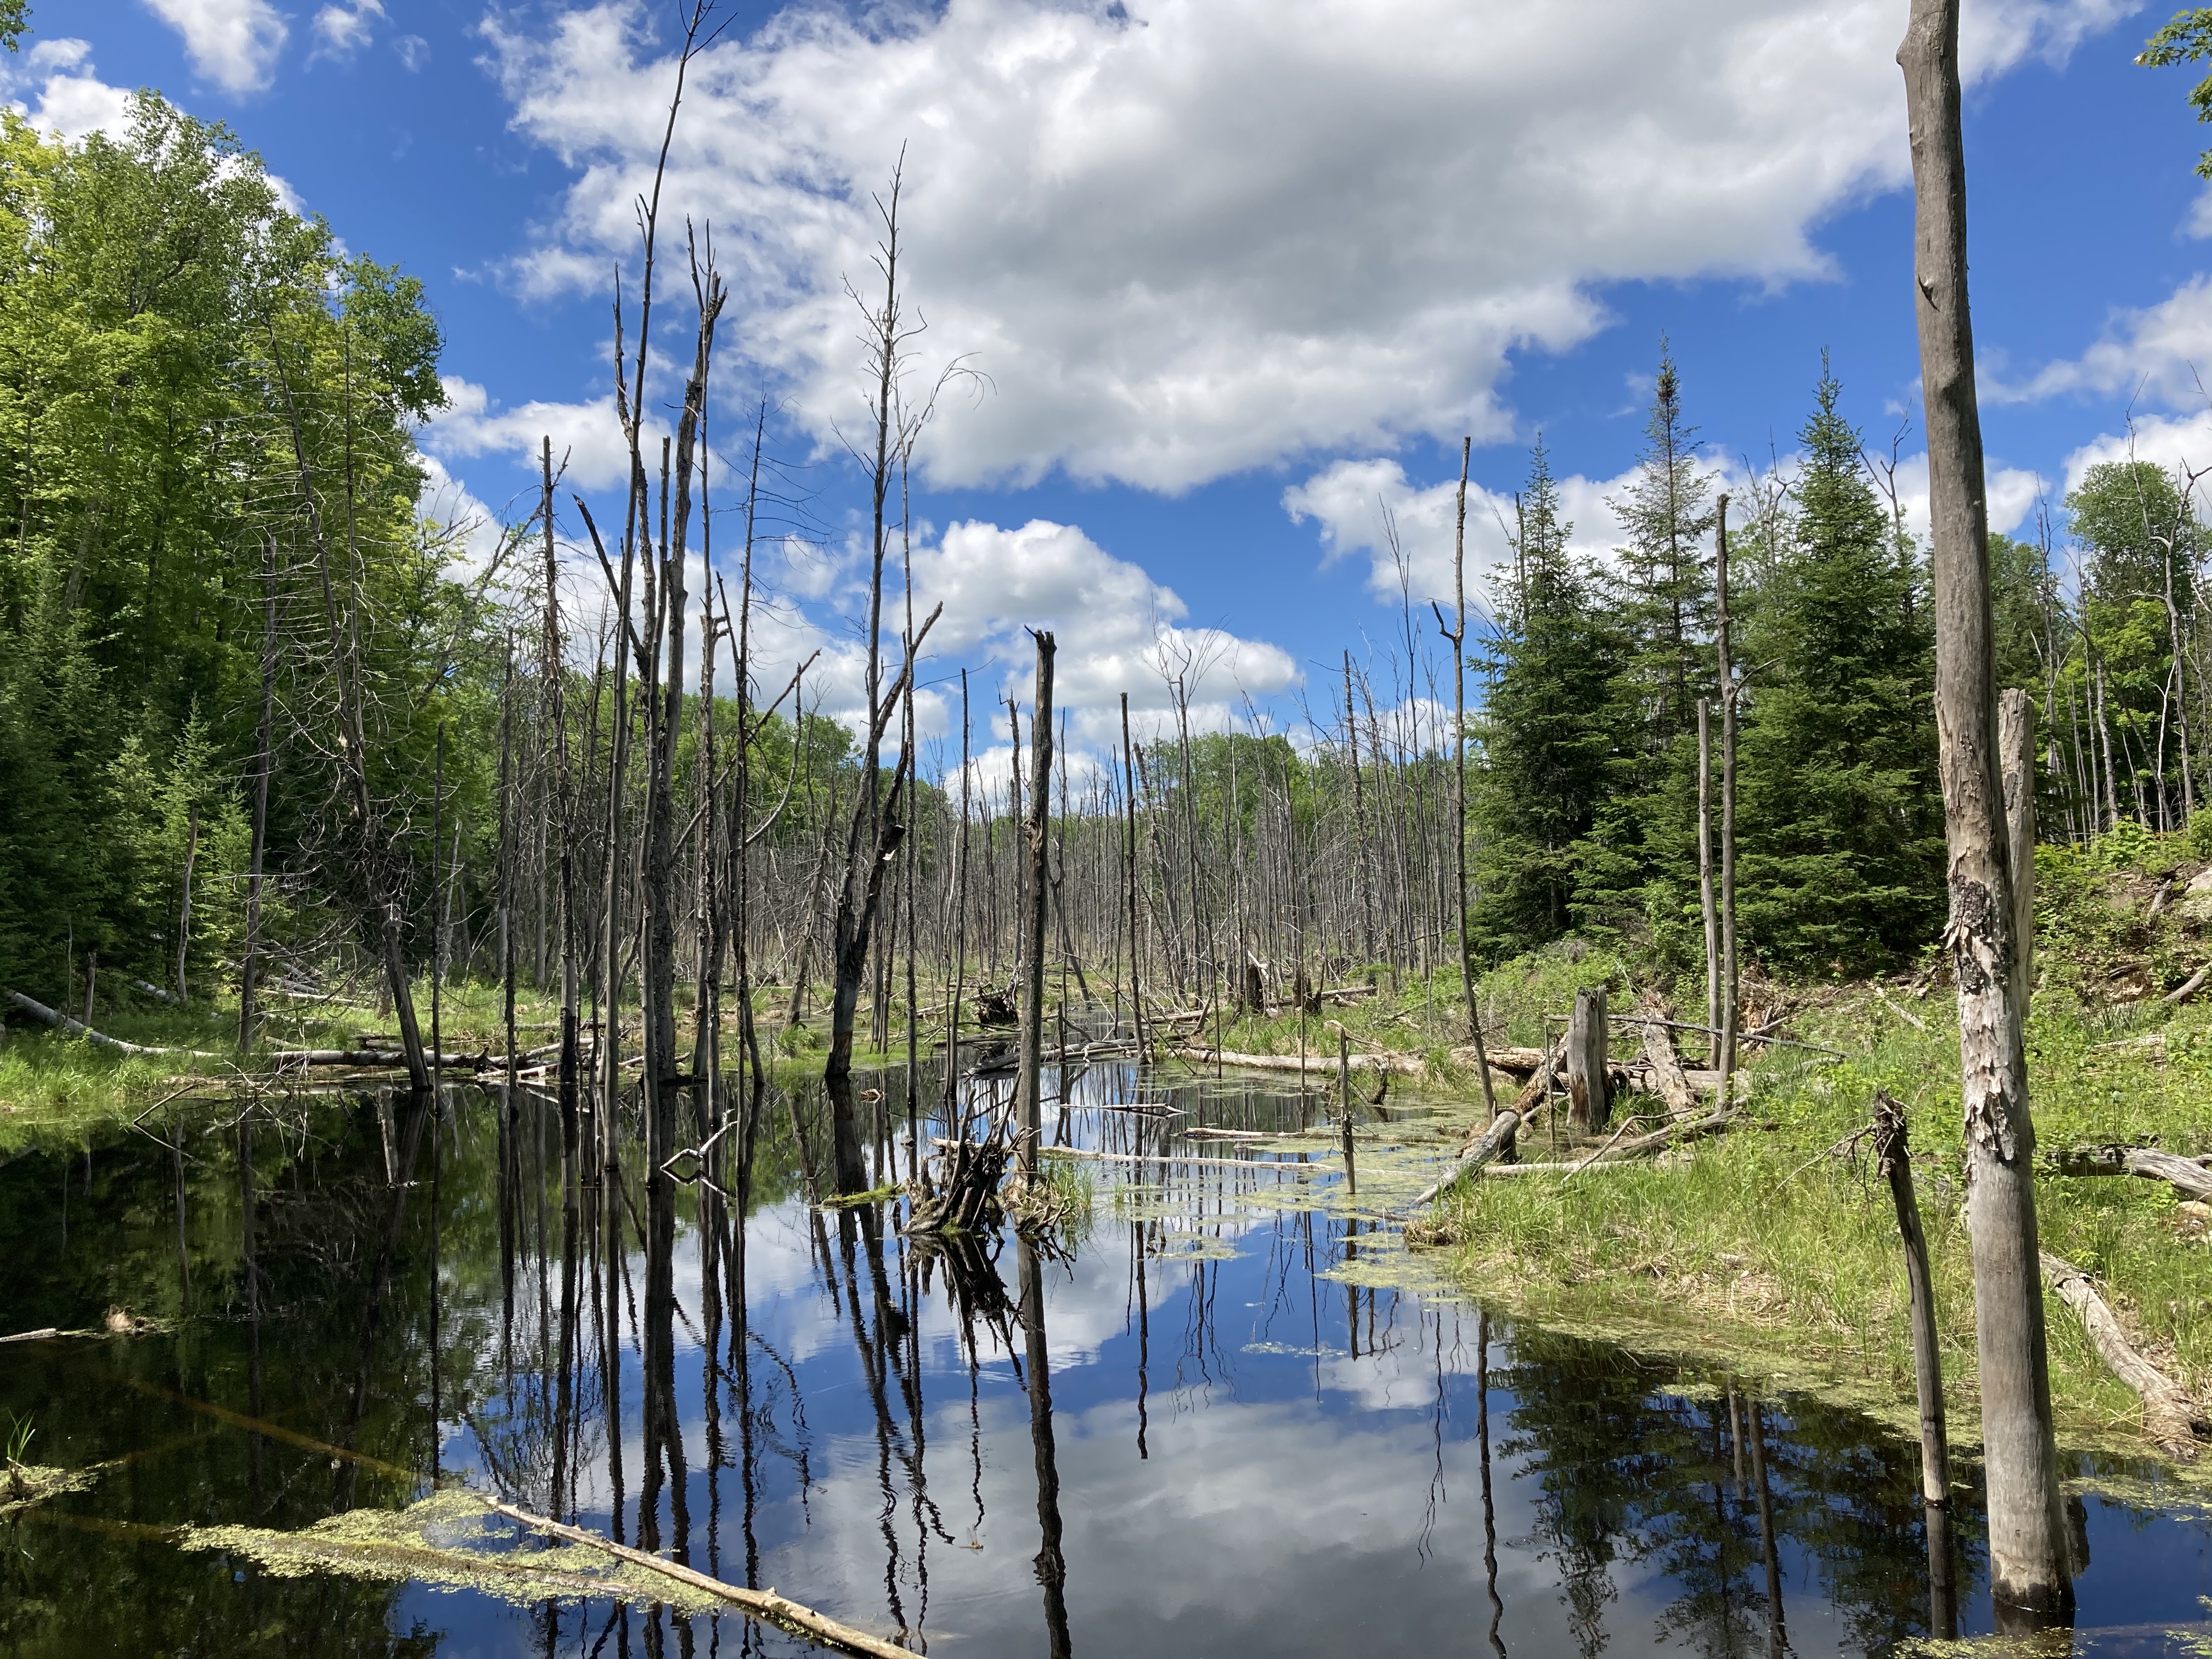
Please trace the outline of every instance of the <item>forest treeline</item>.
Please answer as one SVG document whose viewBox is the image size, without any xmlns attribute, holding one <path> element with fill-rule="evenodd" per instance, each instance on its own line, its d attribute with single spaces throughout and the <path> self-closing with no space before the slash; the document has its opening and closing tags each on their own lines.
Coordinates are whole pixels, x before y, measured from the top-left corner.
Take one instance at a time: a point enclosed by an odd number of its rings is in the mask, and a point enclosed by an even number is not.
<svg viewBox="0 0 2212 1659">
<path fill-rule="evenodd" d="M 135 980 L 178 994 L 236 982 L 246 934 L 302 980 L 346 964 L 497 975 L 552 988 L 573 948 L 580 1001 L 672 949 L 688 1007 L 733 956 L 802 1020 L 836 954 L 858 811 L 896 823 L 875 929 L 859 934 L 878 1043 L 910 981 L 1012 980 L 1025 802 L 1051 791 L 1049 965 L 1071 995 L 1181 1006 L 1245 995 L 1250 961 L 1270 994 L 1367 970 L 1458 973 L 1451 643 L 1409 591 L 1399 623 L 1311 683 L 1295 726 L 1249 709 L 1222 732 L 1191 728 L 1201 665 L 1164 659 L 1124 747 L 988 783 L 962 756 L 1026 733 L 1028 713 L 920 663 L 969 727 L 902 755 L 907 715 L 884 712 L 879 771 L 806 684 L 740 662 L 762 472 L 694 501 L 643 465 L 630 514 L 647 550 L 716 527 L 698 637 L 717 641 L 719 697 L 685 678 L 641 693 L 641 641 L 616 639 L 596 535 L 552 475 L 486 558 L 463 558 L 466 527 L 427 517 L 414 434 L 441 404 L 438 327 L 415 280 L 343 249 L 324 222 L 291 213 L 235 137 L 142 94 L 127 132 L 63 144 L 9 117 L 0 169 L 0 982 L 73 1007 Z M 1721 478 L 1662 355 L 1639 470 L 1614 507 L 1626 540 L 1604 558 L 1579 553 L 1540 443 L 1516 499 L 1510 564 L 1474 592 L 1465 630 L 1470 945 L 1490 962 L 1572 933 L 1613 937 L 1685 969 L 1701 961 L 1699 706 L 1717 757 L 1724 699 L 1716 653 Z M 1932 943 L 1944 908 L 1927 565 L 1888 463 L 1869 453 L 1824 363 L 1791 456 L 1740 482 L 1726 517 L 1738 732 L 1738 908 L 1744 951 L 1779 972 L 1831 975 L 1881 968 Z M 2205 544 L 2187 475 L 2128 461 L 2092 468 L 2031 540 L 1992 538 L 1998 684 L 2027 687 L 2039 705 L 2045 836 L 2086 840 L 2124 820 L 2179 829 L 2203 787 L 2208 648 L 2195 596 Z M 875 550 L 896 576 L 905 428 L 885 406 Z M 872 698 L 904 698 L 890 616 Z M 650 909 L 674 942 L 649 949 L 632 932 Z M 667 829 L 650 872 L 641 825 Z"/>
</svg>

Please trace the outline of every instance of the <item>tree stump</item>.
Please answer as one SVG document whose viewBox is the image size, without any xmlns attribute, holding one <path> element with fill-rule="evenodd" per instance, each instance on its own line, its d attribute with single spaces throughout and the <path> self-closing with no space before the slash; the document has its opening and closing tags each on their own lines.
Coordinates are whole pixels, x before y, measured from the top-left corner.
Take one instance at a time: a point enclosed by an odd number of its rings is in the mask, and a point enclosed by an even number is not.
<svg viewBox="0 0 2212 1659">
<path fill-rule="evenodd" d="M 1601 985 L 1577 992 L 1565 1043 L 1570 1121 L 1577 1131 L 1587 1134 L 1602 1132 L 1609 1121 L 1609 1108 L 1607 992 Z"/>
</svg>

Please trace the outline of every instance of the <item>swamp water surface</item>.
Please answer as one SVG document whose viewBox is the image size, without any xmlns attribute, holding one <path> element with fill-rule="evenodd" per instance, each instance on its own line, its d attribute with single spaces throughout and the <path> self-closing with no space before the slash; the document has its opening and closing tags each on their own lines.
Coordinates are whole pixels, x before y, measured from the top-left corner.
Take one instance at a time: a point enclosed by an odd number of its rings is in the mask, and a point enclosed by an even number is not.
<svg viewBox="0 0 2212 1659">
<path fill-rule="evenodd" d="M 1092 1188 L 1091 1218 L 1042 1250 L 990 1238 L 952 1261 L 898 1234 L 899 1206 L 811 1211 L 799 1193 L 785 1110 L 774 1105 L 744 1222 L 697 1183 L 653 1206 L 637 1178 L 563 1202 L 558 1115 L 547 1102 L 457 1091 L 434 1124 L 399 1099 L 353 1097 L 159 1115 L 91 1142 L 35 1137 L 0 1158 L 0 1331 L 95 1327 L 111 1306 L 158 1322 L 142 1334 L 0 1345 L 0 1420 L 32 1423 L 31 1462 L 97 1470 L 86 1487 L 0 1516 L 0 1650 L 9 1654 L 781 1655 L 814 1650 L 743 1618 L 463 1574 L 456 1583 L 313 1569 L 186 1528 L 304 1529 L 339 1512 L 400 1511 L 442 1486 L 501 1497 L 787 1596 L 914 1649 L 952 1656 L 1620 1655 L 1881 1654 L 1930 1628 L 1930 1571 L 1912 1446 L 1854 1413 L 1737 1378 L 1492 1319 L 1406 1253 L 1382 1212 L 1416 1191 L 1451 1144 L 1417 1106 L 1363 1128 L 1357 1198 L 1346 1191 L 1324 1093 L 1096 1065 L 1069 1078 L 1047 1139 L 1140 1158 L 1073 1164 Z M 2077 1651 L 2198 1653 L 2212 1575 L 2212 1527 L 2199 1510 L 2130 1508 L 2090 1492 L 2075 1513 L 2086 1547 Z M 1961 1630 L 1989 1630 L 1977 1494 L 1965 1493 L 1953 1553 Z M 477 1517 L 424 1522 L 410 1538 L 537 1558 L 536 1534 Z M 1191 1136 L 1208 1127 L 1269 1134 L 1267 1141 Z"/>
</svg>

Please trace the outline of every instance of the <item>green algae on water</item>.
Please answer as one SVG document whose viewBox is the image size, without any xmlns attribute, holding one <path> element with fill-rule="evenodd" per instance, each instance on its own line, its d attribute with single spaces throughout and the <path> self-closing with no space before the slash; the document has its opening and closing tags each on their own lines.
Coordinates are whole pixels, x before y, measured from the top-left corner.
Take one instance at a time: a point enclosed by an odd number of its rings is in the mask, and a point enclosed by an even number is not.
<svg viewBox="0 0 2212 1659">
<path fill-rule="evenodd" d="M 10 1463 L 0 1475 L 0 1519 L 9 1518 L 52 1497 L 89 1488 L 94 1479 L 93 1471 L 65 1469 L 54 1467 Z"/>
<path fill-rule="evenodd" d="M 471 1590 L 522 1606 L 562 1596 L 598 1596 L 662 1603 L 684 1613 L 704 1614 L 729 1610 L 727 1604 L 676 1580 L 582 1546 L 509 1548 L 514 1534 L 472 1493 L 459 1489 L 439 1492 L 400 1511 L 357 1509 L 292 1533 L 235 1526 L 188 1528 L 179 1541 L 184 1549 L 220 1551 L 246 1557 L 276 1577 L 296 1577 L 326 1572 L 386 1582 L 412 1581 L 442 1591 Z"/>
</svg>

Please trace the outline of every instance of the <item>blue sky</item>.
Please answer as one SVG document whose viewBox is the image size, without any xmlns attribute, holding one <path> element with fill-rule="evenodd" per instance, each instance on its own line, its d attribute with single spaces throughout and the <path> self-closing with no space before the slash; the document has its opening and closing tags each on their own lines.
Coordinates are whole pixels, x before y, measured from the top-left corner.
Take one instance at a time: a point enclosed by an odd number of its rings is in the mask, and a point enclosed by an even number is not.
<svg viewBox="0 0 2212 1659">
<path fill-rule="evenodd" d="M 823 545 L 763 561 L 781 607 L 762 673 L 819 647 L 818 690 L 834 709 L 851 701 L 858 477 L 836 445 L 860 408 L 844 276 L 867 276 L 867 196 L 908 148 L 910 293 L 929 320 L 916 373 L 963 355 L 993 389 L 949 401 L 916 453 L 917 586 L 947 606 L 933 679 L 967 662 L 996 690 L 1023 657 L 1022 623 L 1053 625 L 1079 729 L 1103 739 L 1120 689 L 1148 720 L 1163 706 L 1159 647 L 1209 663 L 1198 717 L 1218 724 L 1245 702 L 1289 721 L 1347 647 L 1377 667 L 1401 624 L 1380 526 L 1387 501 L 1412 560 L 1413 594 L 1449 590 L 1449 500 L 1461 431 L 1474 434 L 1471 561 L 1498 556 L 1498 517 L 1540 430 L 1589 550 L 1613 538 L 1602 503 L 1634 459 L 1660 335 L 1671 339 L 1692 420 L 1731 473 L 1790 450 L 1826 347 L 1871 447 L 1919 453 L 1899 38 L 1904 0 L 1509 3 L 1504 0 L 1127 0 L 1109 6 L 956 0 L 938 7 L 740 6 L 694 77 L 672 155 L 666 210 L 711 224 L 736 291 L 717 368 L 724 456 L 758 387 L 781 400 L 777 447 L 805 469 Z M 600 494 L 615 439 L 605 410 L 610 276 L 635 256 L 625 205 L 649 173 L 670 86 L 674 0 L 593 7 L 455 0 L 117 0 L 34 4 L 33 37 L 11 71 L 17 105 L 68 132 L 112 118 L 118 89 L 147 85 L 235 131 L 349 245 L 421 276 L 444 327 L 454 409 L 422 434 L 445 493 L 497 515 L 527 483 L 540 429 Z M 2130 61 L 2163 14 L 2109 0 L 1969 0 L 1966 28 L 1973 294 L 1996 520 L 2012 526 L 2130 439 L 2154 459 L 2212 463 L 2212 420 L 2193 368 L 2212 354 L 2211 210 L 2191 167 L 2204 139 L 2185 100 L 2190 77 Z M 685 307 L 669 305 L 660 364 L 688 354 Z"/>
</svg>

